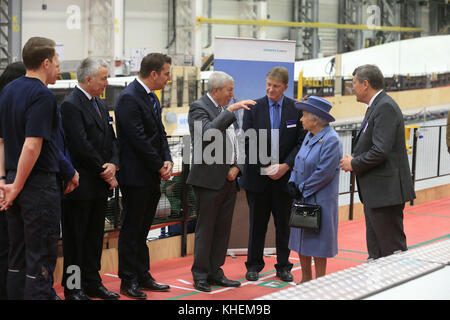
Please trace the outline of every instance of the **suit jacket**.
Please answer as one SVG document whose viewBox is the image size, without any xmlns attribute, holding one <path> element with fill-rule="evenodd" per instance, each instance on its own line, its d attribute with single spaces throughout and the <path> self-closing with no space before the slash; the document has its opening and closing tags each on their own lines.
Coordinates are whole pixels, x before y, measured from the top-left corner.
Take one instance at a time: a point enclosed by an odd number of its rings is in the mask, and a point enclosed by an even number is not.
<svg viewBox="0 0 450 320">
<path fill-rule="evenodd" d="M 289 165 L 291 169 L 294 167 L 294 161 L 302 143 L 306 133 L 300 121 L 299 121 L 302 116 L 302 112 L 296 109 L 294 100 L 285 96 L 282 104 L 279 138 L 279 155 L 280 163 L 285 163 Z M 274 181 L 265 175 L 261 175 L 261 168 L 270 164 L 266 164 L 262 163 L 259 152 L 260 144 L 260 137 L 258 137 L 257 142 L 251 141 L 246 137 L 245 144 L 246 156 L 244 172 L 241 181 L 241 186 L 248 191 L 257 192 L 263 192 L 266 187 L 269 183 L 278 183 L 281 189 L 286 191 L 286 185 L 290 176 L 290 170 L 282 177 L 278 180 Z M 258 134 L 258 130 L 263 129 L 267 130 L 267 145 L 266 150 L 269 155 L 271 148 L 271 126 L 268 96 L 256 100 L 257 104 L 244 112 L 243 125 L 244 133 L 249 129 L 255 129 Z M 257 151 L 257 163 L 253 163 L 249 157 L 252 145 L 256 145 Z"/>
<path fill-rule="evenodd" d="M 164 126 L 161 120 L 161 115 L 156 115 L 150 101 L 149 96 L 142 85 L 136 79 L 121 92 L 115 107 L 116 126 L 119 145 L 119 158 L 121 165 L 118 175 L 120 184 L 128 186 L 148 186 L 161 183 L 159 171 L 163 166 L 164 161 L 172 161 L 170 151 Z M 157 101 L 159 107 L 159 101 Z"/>
<path fill-rule="evenodd" d="M 67 195 L 67 199 L 78 200 L 89 200 L 102 197 L 106 197 L 111 195 L 110 185 L 100 177 L 100 173 L 104 171 L 103 164 L 108 163 L 112 163 L 119 167 L 117 143 L 113 128 L 109 120 L 109 115 L 106 104 L 100 99 L 95 98 L 101 114 L 100 118 L 92 103 L 78 87 L 76 87 L 64 100 L 61 106 L 61 114 L 63 127 L 67 141 L 67 145 L 72 163 L 79 174 L 79 185 L 74 191 Z"/>
<path fill-rule="evenodd" d="M 61 110 L 59 105 L 58 108 L 58 132 L 56 136 L 55 142 L 58 149 L 59 155 L 59 171 L 58 176 L 62 182 L 69 182 L 73 177 L 75 173 L 75 169 L 71 161 L 69 151 L 67 147 L 66 139 L 64 131 L 62 125 Z"/>
<path fill-rule="evenodd" d="M 353 152 L 353 159 L 351 163 L 356 176 L 360 200 L 369 208 L 374 208 L 402 204 L 415 198 L 414 190 L 405 144 L 404 122 L 402 113 L 396 102 L 383 90 L 375 99 L 366 113 L 362 127 L 355 140 Z"/>
<path fill-rule="evenodd" d="M 236 115 L 225 110 L 221 112 L 215 105 L 207 95 L 206 95 L 191 104 L 188 116 L 188 120 L 193 151 L 192 163 L 190 171 L 188 176 L 187 183 L 192 185 L 215 190 L 221 189 L 226 181 L 227 176 L 231 165 L 231 161 L 227 161 L 226 155 L 230 156 L 231 152 L 232 143 L 226 133 L 226 129 L 236 121 Z M 221 141 L 213 139 L 209 140 L 206 138 L 208 134 L 215 134 L 221 137 Z M 214 160 L 211 164 L 206 156 L 212 155 Z M 204 152 L 208 148 L 211 152 Z M 242 172 L 243 167 L 238 165 Z M 207 141 L 203 141 L 204 136 Z M 197 122 L 197 127 L 194 123 Z"/>
</svg>

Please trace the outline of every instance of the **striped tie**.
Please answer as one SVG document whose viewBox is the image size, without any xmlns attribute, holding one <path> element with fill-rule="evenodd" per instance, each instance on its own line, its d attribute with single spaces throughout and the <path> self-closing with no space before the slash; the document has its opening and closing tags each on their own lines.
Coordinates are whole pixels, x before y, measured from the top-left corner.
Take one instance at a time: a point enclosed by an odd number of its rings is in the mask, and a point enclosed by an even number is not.
<svg viewBox="0 0 450 320">
<path fill-rule="evenodd" d="M 154 92 L 150 92 L 149 94 L 150 98 L 150 101 L 154 111 L 157 116 L 160 117 L 160 111 L 158 107 L 157 100 L 157 98 Z"/>
</svg>

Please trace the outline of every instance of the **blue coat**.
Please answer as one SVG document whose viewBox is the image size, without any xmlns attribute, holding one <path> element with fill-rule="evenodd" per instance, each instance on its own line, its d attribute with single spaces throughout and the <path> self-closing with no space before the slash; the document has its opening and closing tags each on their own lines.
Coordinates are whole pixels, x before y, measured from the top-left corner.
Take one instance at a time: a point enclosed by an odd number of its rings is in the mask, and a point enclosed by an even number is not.
<svg viewBox="0 0 450 320">
<path fill-rule="evenodd" d="M 316 203 L 322 207 L 322 217 L 321 228 L 319 232 L 310 231 L 297 228 L 291 228 L 289 244 L 289 248 L 305 256 L 322 257 L 332 257 L 337 254 L 338 203 L 339 183 L 339 175 L 340 171 L 339 164 L 342 157 L 342 144 L 336 132 L 329 125 L 314 136 L 308 132 L 296 157 L 294 167 L 289 181 L 293 181 L 302 193 L 305 202 L 311 204 Z"/>
</svg>

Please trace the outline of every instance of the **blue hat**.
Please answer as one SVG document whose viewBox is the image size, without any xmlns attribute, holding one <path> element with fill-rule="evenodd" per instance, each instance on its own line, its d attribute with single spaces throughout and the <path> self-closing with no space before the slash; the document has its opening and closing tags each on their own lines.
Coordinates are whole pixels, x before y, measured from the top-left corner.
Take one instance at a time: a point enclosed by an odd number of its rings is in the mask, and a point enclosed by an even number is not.
<svg viewBox="0 0 450 320">
<path fill-rule="evenodd" d="M 330 102 L 320 97 L 316 96 L 309 96 L 311 97 L 306 97 L 301 100 L 296 102 L 295 105 L 297 109 L 304 110 L 316 115 L 330 122 L 334 122 L 335 119 L 329 112 L 332 107 Z"/>
</svg>

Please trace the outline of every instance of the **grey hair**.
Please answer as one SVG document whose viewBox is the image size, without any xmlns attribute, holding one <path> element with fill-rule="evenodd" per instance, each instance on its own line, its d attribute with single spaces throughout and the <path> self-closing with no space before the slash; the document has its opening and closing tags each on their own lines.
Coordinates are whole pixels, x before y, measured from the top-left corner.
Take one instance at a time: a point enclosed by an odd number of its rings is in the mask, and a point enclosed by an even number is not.
<svg viewBox="0 0 450 320">
<path fill-rule="evenodd" d="M 319 116 L 310 112 L 309 114 L 309 118 L 312 120 L 318 121 L 317 122 L 320 127 L 324 127 L 328 125 L 329 125 L 329 121 L 325 120 L 327 119 L 322 118 Z"/>
<path fill-rule="evenodd" d="M 221 88 L 225 87 L 228 81 L 229 82 L 233 82 L 234 84 L 234 80 L 231 76 L 224 72 L 220 71 L 213 71 L 209 77 L 207 85 L 207 90 L 208 92 L 212 92 L 214 88 L 214 87 Z"/>
<path fill-rule="evenodd" d="M 95 75 L 98 71 L 100 67 L 104 67 L 108 69 L 108 63 L 104 60 L 105 59 L 88 57 L 81 61 L 81 63 L 77 69 L 77 76 L 78 82 L 83 83 L 86 81 L 86 77 Z"/>
</svg>

